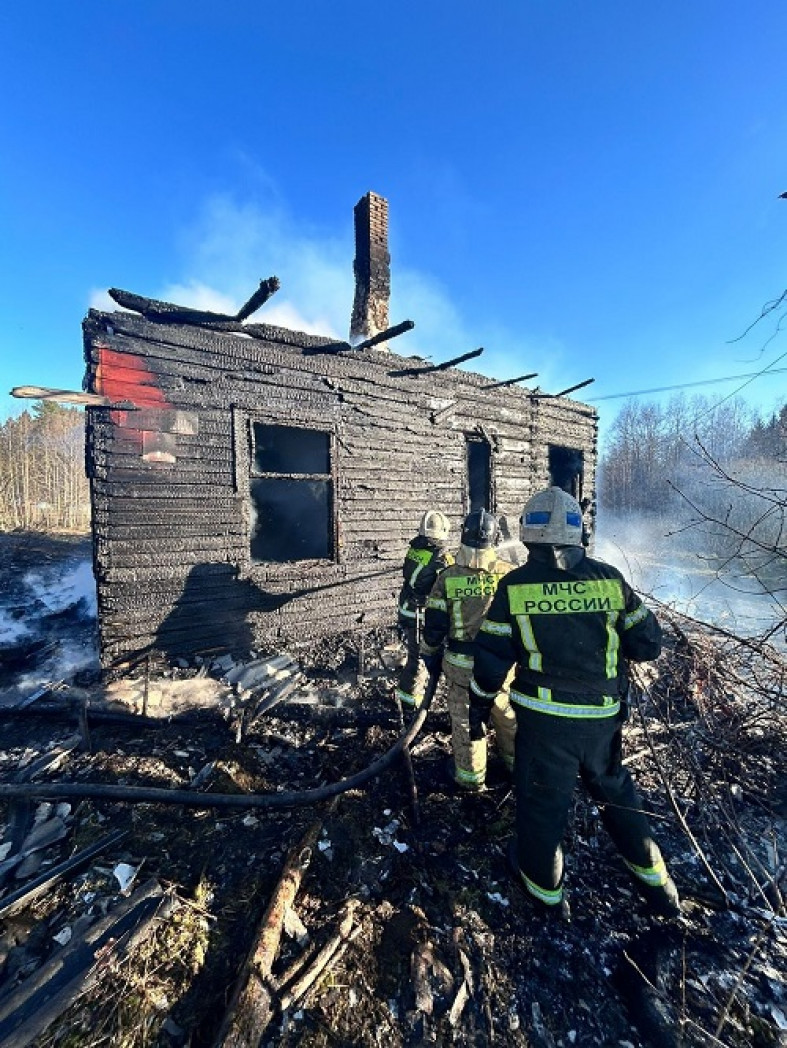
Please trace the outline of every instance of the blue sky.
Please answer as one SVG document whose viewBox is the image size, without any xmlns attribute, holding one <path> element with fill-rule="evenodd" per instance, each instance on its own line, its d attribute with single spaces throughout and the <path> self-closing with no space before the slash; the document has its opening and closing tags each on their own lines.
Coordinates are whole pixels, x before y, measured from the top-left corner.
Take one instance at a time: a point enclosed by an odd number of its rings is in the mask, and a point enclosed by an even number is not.
<svg viewBox="0 0 787 1048">
<path fill-rule="evenodd" d="M 265 276 L 279 275 L 283 288 L 254 318 L 347 338 L 352 301 L 353 205 L 369 189 L 389 198 L 393 294 L 391 320 L 414 319 L 416 328 L 393 343 L 398 352 L 444 360 L 484 345 L 484 356 L 468 365 L 498 380 L 537 370 L 540 388 L 554 392 L 594 376 L 578 397 L 598 404 L 604 426 L 622 405 L 616 394 L 772 370 L 740 391 L 754 405 L 768 412 L 787 399 L 787 336 L 776 330 L 777 310 L 741 341 L 733 342 L 787 283 L 787 155 L 787 79 L 784 72 L 787 7 L 779 0 L 700 0 L 644 5 L 618 0 L 515 0 L 477 5 L 463 0 L 364 4 L 339 0 L 281 5 L 256 2 L 34 0 L 6 6 L 0 18 L 0 223 L 0 420 L 30 405 L 6 394 L 22 383 L 80 389 L 83 373 L 80 323 L 90 305 L 108 306 L 107 286 L 218 310 L 236 310 Z M 688 389 L 705 395 L 734 393 L 744 380 Z"/>
</svg>

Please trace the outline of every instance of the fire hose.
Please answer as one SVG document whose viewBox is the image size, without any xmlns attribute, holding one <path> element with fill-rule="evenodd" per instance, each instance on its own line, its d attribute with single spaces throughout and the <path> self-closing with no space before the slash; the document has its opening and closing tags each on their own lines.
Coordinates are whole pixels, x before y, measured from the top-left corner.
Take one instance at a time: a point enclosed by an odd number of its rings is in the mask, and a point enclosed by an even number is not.
<svg viewBox="0 0 787 1048">
<path fill-rule="evenodd" d="M 438 674 L 431 681 L 419 710 L 411 723 L 387 752 L 363 770 L 338 782 L 312 789 L 261 794 L 208 794 L 191 791 L 146 787 L 119 786 L 99 783 L 0 783 L 0 799 L 16 797 L 53 798 L 97 798 L 112 801 L 134 801 L 138 803 L 167 804 L 198 808 L 237 809 L 241 808 L 270 809 L 314 805 L 361 786 L 389 767 L 415 739 L 423 726 L 437 685 Z"/>
</svg>

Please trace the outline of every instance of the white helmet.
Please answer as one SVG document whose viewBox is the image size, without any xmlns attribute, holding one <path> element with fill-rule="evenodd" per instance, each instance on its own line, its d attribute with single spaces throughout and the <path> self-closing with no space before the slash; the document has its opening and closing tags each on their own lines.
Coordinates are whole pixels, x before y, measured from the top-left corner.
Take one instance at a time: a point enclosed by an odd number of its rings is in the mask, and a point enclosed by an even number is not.
<svg viewBox="0 0 787 1048">
<path fill-rule="evenodd" d="M 555 545 L 582 546 L 582 513 L 579 503 L 561 488 L 554 486 L 534 494 L 525 504 L 520 522 L 520 538 L 523 543 L 537 543 Z"/>
<path fill-rule="evenodd" d="M 419 529 L 419 533 L 423 536 L 430 538 L 437 542 L 444 542 L 447 538 L 450 531 L 450 523 L 447 517 L 442 512 L 435 510 L 427 510 L 422 516 Z"/>
</svg>

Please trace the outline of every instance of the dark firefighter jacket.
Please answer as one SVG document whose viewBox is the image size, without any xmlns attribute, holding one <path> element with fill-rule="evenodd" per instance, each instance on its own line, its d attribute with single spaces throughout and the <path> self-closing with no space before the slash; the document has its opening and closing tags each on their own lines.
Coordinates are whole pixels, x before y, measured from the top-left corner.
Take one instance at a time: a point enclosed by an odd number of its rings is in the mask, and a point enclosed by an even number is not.
<svg viewBox="0 0 787 1048">
<path fill-rule="evenodd" d="M 421 647 L 423 653 L 432 654 L 440 650 L 447 639 L 445 661 L 460 667 L 471 668 L 473 664 L 474 640 L 492 600 L 500 579 L 513 569 L 513 565 L 497 558 L 495 550 L 483 551 L 482 563 L 473 567 L 468 566 L 468 553 L 478 556 L 478 552 L 461 546 L 455 562 L 440 574 L 427 600 Z"/>
<path fill-rule="evenodd" d="M 405 556 L 402 569 L 404 582 L 399 596 L 398 615 L 399 625 L 403 627 L 416 627 L 416 609 L 424 606 L 428 595 L 437 577 L 453 560 L 451 554 L 428 537 L 417 535 L 412 541 Z"/>
<path fill-rule="evenodd" d="M 518 665 L 510 696 L 513 703 L 544 713 L 567 717 L 591 718 L 616 716 L 627 687 L 625 660 L 646 661 L 656 658 L 661 650 L 661 626 L 616 568 L 585 556 L 569 571 L 535 557 L 503 578 L 477 637 L 471 693 L 484 705 L 496 695 L 512 665 Z"/>
</svg>

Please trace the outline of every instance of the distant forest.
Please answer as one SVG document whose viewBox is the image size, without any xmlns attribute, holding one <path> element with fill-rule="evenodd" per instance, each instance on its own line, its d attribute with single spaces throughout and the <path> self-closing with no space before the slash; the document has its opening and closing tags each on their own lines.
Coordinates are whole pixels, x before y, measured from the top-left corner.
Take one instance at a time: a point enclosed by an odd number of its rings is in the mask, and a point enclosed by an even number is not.
<svg viewBox="0 0 787 1048">
<path fill-rule="evenodd" d="M 61 406 L 49 401 L 37 401 L 31 409 L 0 424 L 0 531 L 23 530 L 58 531 L 85 533 L 90 530 L 90 508 L 88 483 L 85 474 L 85 418 L 82 409 Z"/>
</svg>

